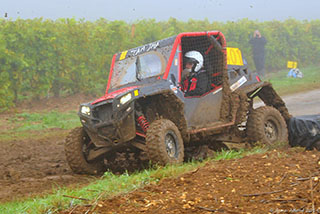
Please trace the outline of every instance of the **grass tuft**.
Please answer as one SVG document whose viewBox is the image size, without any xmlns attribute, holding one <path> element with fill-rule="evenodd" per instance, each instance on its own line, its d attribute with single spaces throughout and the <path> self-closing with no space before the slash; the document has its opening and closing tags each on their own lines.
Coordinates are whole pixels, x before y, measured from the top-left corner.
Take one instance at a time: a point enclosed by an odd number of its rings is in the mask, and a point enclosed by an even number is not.
<svg viewBox="0 0 320 214">
<path fill-rule="evenodd" d="M 45 137 L 45 135 L 57 135 L 56 132 L 60 130 L 69 130 L 73 128 L 81 125 L 79 118 L 76 111 L 63 112 L 51 111 L 50 112 L 36 113 L 29 113 L 25 112 L 16 114 L 12 117 L 7 120 L 0 120 L 0 126 L 4 126 L 7 128 L 0 131 L 0 138 L 3 142 L 21 139 L 40 137 Z M 35 134 L 40 132 L 46 129 L 45 133 L 42 132 L 41 135 Z"/>
<path fill-rule="evenodd" d="M 25 113 L 16 114 L 12 119 L 11 117 L 10 121 L 18 125 L 18 127 L 14 130 L 19 131 L 42 130 L 51 128 L 70 129 L 79 125 L 80 125 L 80 122 L 78 116 L 75 111 L 71 111 L 66 113 L 62 113 L 55 111 L 49 111 L 51 112 L 43 113 L 29 113 L 23 112 Z"/>
</svg>

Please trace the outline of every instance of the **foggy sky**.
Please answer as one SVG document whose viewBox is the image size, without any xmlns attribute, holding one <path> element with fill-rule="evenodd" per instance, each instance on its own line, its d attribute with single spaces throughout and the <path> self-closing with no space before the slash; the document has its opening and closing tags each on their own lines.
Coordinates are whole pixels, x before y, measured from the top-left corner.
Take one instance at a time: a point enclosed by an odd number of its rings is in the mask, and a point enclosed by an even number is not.
<svg viewBox="0 0 320 214">
<path fill-rule="evenodd" d="M 172 17 L 182 21 L 188 21 L 189 19 L 202 20 L 206 18 L 210 21 L 234 21 L 245 18 L 261 21 L 276 20 L 282 21 L 289 18 L 294 18 L 300 20 L 307 20 L 320 19 L 320 0 L 219 0 L 130 0 L 56 0 L 0 0 L 0 17 L 15 20 L 16 18 L 29 19 L 38 18 L 42 17 L 46 19 L 69 18 L 83 19 L 93 21 L 100 18 L 104 18 L 110 20 L 123 20 L 127 22 L 132 22 L 143 19 L 155 19 L 158 21 L 164 21 Z"/>
</svg>

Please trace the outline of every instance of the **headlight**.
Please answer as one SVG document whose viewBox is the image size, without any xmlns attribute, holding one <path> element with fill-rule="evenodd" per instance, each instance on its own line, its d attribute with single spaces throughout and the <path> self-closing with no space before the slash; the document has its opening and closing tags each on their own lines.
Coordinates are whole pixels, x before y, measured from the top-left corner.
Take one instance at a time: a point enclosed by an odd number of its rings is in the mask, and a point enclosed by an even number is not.
<svg viewBox="0 0 320 214">
<path fill-rule="evenodd" d="M 81 109 L 81 113 L 83 114 L 90 115 L 90 107 L 86 106 L 82 106 Z"/>
<path fill-rule="evenodd" d="M 129 93 L 125 95 L 120 99 L 120 102 L 122 105 L 126 103 L 132 99 L 132 97 L 131 93 Z"/>
</svg>

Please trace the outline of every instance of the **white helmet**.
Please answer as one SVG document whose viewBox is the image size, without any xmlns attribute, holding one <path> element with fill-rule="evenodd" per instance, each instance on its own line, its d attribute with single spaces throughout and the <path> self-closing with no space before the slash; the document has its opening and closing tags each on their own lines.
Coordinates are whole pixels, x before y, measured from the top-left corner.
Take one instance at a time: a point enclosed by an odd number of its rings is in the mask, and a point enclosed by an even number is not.
<svg viewBox="0 0 320 214">
<path fill-rule="evenodd" d="M 196 66 L 194 67 L 194 71 L 197 72 L 203 67 L 203 61 L 204 61 L 203 57 L 201 53 L 197 51 L 190 51 L 185 54 L 185 62 L 188 62 L 195 63 Z"/>
</svg>

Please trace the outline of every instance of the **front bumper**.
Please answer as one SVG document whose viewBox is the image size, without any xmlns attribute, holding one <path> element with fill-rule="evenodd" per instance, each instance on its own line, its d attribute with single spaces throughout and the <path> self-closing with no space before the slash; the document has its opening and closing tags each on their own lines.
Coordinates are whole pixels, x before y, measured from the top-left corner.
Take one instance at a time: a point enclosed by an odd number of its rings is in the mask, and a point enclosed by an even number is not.
<svg viewBox="0 0 320 214">
<path fill-rule="evenodd" d="M 131 102 L 124 105 L 119 105 L 119 103 L 114 103 L 108 100 L 106 101 L 92 105 L 89 103 L 83 105 L 90 107 L 91 111 L 90 115 L 81 113 L 81 106 L 78 114 L 81 122 L 83 126 L 89 135 L 94 144 L 98 147 L 109 147 L 122 145 L 132 139 L 136 136 L 135 118 L 134 111 L 134 102 Z"/>
</svg>

